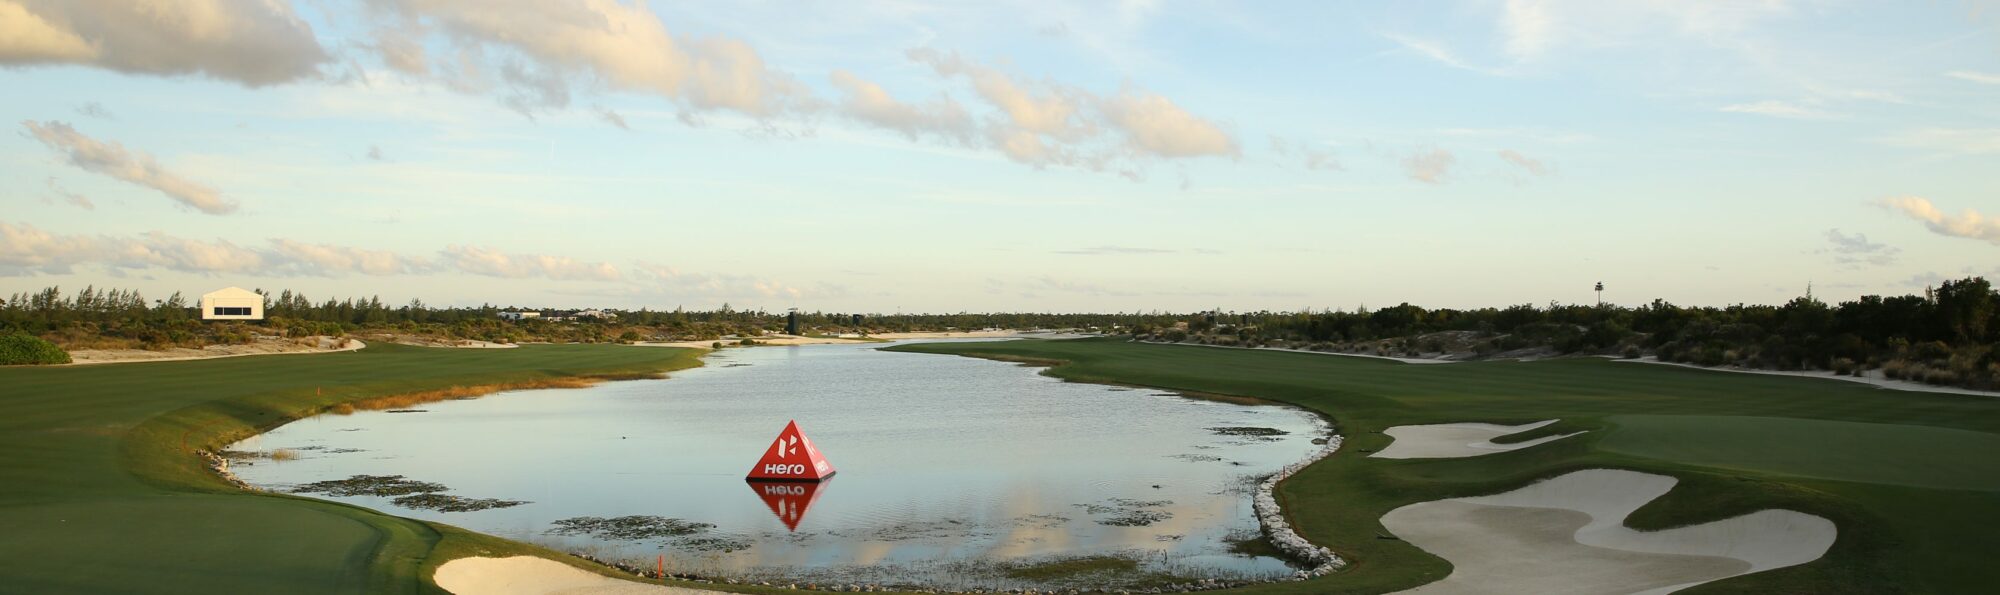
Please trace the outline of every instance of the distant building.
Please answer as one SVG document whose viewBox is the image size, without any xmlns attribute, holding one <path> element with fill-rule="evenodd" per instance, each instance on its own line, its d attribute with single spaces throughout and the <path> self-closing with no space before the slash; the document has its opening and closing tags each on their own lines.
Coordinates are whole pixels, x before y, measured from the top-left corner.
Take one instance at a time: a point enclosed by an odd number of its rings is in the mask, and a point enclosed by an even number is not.
<svg viewBox="0 0 2000 595">
<path fill-rule="evenodd" d="M 574 318 L 589 318 L 604 319 L 608 320 L 617 318 L 617 314 L 594 309 L 576 311 L 572 316 Z"/>
<path fill-rule="evenodd" d="M 541 318 L 541 313 L 537 311 L 505 311 L 498 314 L 501 319 L 517 321 L 527 319 L 536 319 Z"/>
<path fill-rule="evenodd" d="M 203 295 L 199 301 L 203 320 L 262 320 L 264 316 L 264 297 L 257 293 L 232 286 Z"/>
</svg>

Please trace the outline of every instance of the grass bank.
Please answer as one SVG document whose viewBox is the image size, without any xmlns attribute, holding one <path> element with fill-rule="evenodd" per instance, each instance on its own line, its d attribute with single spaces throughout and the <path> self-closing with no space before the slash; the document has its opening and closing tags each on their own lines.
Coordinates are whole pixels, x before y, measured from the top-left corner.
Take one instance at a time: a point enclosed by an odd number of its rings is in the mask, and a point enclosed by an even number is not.
<svg viewBox="0 0 2000 595">
<path fill-rule="evenodd" d="M 1345 448 L 1281 485 L 1278 495 L 1299 532 L 1352 560 L 1350 570 L 1315 582 L 1268 584 L 1244 590 L 1259 593 L 1378 593 L 1412 587 L 1446 576 L 1449 564 L 1389 535 L 1378 520 L 1385 512 L 1410 503 L 1506 491 L 1546 477 L 1588 468 L 1621 468 L 1679 477 L 1679 486 L 1627 519 L 1637 529 L 1658 529 L 1722 519 L 1766 508 L 1791 509 L 1827 517 L 1838 525 L 1841 537 L 1824 558 L 1809 564 L 1728 579 L 1683 591 L 1687 593 L 1971 593 L 2000 583 L 2000 568 L 1984 561 L 2000 549 L 2000 492 L 1989 482 L 1961 476 L 1986 471 L 1998 453 L 1979 449 L 2000 434 L 2000 399 L 1897 391 L 1830 380 L 1772 377 L 1659 366 L 1635 366 L 1594 358 L 1420 366 L 1376 359 L 1134 343 L 1116 339 L 898 345 L 891 350 L 969 356 L 1042 364 L 1061 361 L 1046 373 L 1064 379 L 1263 398 L 1307 407 L 1328 415 L 1347 438 Z M 1472 458 L 1393 460 L 1365 458 L 1391 441 L 1381 430 L 1398 425 L 1475 421 L 1516 424 L 1561 417 L 1548 431 L 1590 430 L 1587 434 L 1528 449 Z"/>
<path fill-rule="evenodd" d="M 352 408 L 387 408 L 425 401 L 467 397 L 508 389 L 577 386 L 596 380 L 645 377 L 699 365 L 700 350 L 637 348 L 603 345 L 540 345 L 508 350 L 467 350 L 381 345 L 349 353 L 52 368 L 0 368 L 0 555 L 0 592 L 117 593 L 405 593 L 436 591 L 425 577 L 437 564 L 463 555 L 539 555 L 591 567 L 561 554 L 444 525 L 406 519 L 339 503 L 235 489 L 208 470 L 196 454 L 302 416 Z"/>
</svg>

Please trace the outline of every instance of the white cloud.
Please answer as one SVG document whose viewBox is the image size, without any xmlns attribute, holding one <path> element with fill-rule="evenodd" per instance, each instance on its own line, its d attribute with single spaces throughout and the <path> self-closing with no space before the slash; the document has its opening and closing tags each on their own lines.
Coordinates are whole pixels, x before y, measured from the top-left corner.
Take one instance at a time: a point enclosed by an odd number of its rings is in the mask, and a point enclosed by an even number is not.
<svg viewBox="0 0 2000 595">
<path fill-rule="evenodd" d="M 127 237 L 53 234 L 26 224 L 15 225 L 0 221 L 0 274 L 19 274 L 27 272 L 68 273 L 77 265 L 96 265 L 115 271 L 157 268 L 191 273 L 337 277 L 348 274 L 391 275 L 431 271 L 431 263 L 389 252 L 279 239 L 270 240 L 267 247 L 242 246 L 221 238 L 211 241 L 182 238 L 155 231 Z"/>
<path fill-rule="evenodd" d="M 1815 120 L 1839 119 L 1839 115 L 1778 100 L 1767 100 L 1758 102 L 1728 105 L 1718 109 L 1723 112 L 1752 114 L 1792 119 Z"/>
<path fill-rule="evenodd" d="M 0 65 L 84 64 L 128 73 L 160 75 L 201 74 L 254 87 L 319 76 L 319 66 L 332 59 L 319 44 L 310 26 L 297 16 L 288 3 L 265 0 L 0 0 Z"/>
<path fill-rule="evenodd" d="M 1384 37 L 1419 55 L 1451 67 L 1492 75 L 1505 74 L 1502 70 L 1483 67 L 1472 64 L 1459 57 L 1458 54 L 1440 42 L 1394 33 L 1387 33 Z"/>
<path fill-rule="evenodd" d="M 1508 0 L 1503 8 L 1502 27 L 1506 37 L 1506 50 L 1517 60 L 1530 60 L 1538 57 L 1554 43 L 1556 34 L 1554 16 L 1550 8 L 1551 3 L 1543 0 Z"/>
<path fill-rule="evenodd" d="M 1924 128 L 1905 132 L 1883 138 L 1882 142 L 1897 146 L 1957 152 L 1971 154 L 1983 154 L 2000 152 L 2000 128 L 1980 129 Z"/>
<path fill-rule="evenodd" d="M 380 276 L 428 272 L 432 265 L 423 259 L 403 256 L 389 251 L 370 250 L 326 244 L 313 244 L 284 239 L 271 239 L 271 260 L 284 263 L 294 268 L 293 274 L 317 276 L 337 276 L 352 273 Z"/>
<path fill-rule="evenodd" d="M 1403 163 L 1407 176 L 1414 180 L 1432 184 L 1441 184 L 1449 177 L 1450 171 L 1456 164 L 1456 156 L 1445 149 L 1433 149 L 1433 150 L 1416 153 L 1404 158 Z"/>
<path fill-rule="evenodd" d="M 1235 155 L 1239 152 L 1234 138 L 1215 124 L 1190 113 L 1163 96 L 1138 90 L 1127 88 L 1114 97 L 1103 99 L 1100 104 L 1109 123 L 1125 135 L 1129 144 L 1137 151 L 1168 158 Z"/>
<path fill-rule="evenodd" d="M 491 248 L 460 245 L 452 245 L 440 252 L 441 264 L 453 270 L 472 274 L 505 278 L 542 278 L 561 281 L 573 280 L 614 281 L 622 278 L 617 268 L 605 262 L 586 262 L 567 257 L 531 254 L 510 254 Z"/>
<path fill-rule="evenodd" d="M 1945 74 L 1946 76 L 1959 79 L 1982 84 L 1995 85 L 2000 85 L 2000 74 L 1995 74 L 1971 71 L 1952 71 Z"/>
<path fill-rule="evenodd" d="M 1542 162 L 1510 149 L 1503 149 L 1498 152 L 1498 156 L 1504 160 L 1535 176 L 1545 176 L 1550 172 L 1549 168 Z"/>
<path fill-rule="evenodd" d="M 71 165 L 87 171 L 109 176 L 156 190 L 179 202 L 208 214 L 217 215 L 230 213 L 238 208 L 234 202 L 226 199 L 214 188 L 187 179 L 168 171 L 148 153 L 126 149 L 121 143 L 101 141 L 79 133 L 66 123 L 58 121 L 39 122 L 23 121 L 23 125 L 32 136 L 51 149 L 63 154 Z"/>
<path fill-rule="evenodd" d="M 433 69 L 416 67 L 425 57 L 417 54 L 422 48 L 402 41 L 433 39 L 452 48 L 457 63 L 438 69 L 449 76 L 476 79 L 482 72 L 499 71 L 518 94 L 509 100 L 523 108 L 562 107 L 568 104 L 567 86 L 577 80 L 600 83 L 615 89 L 655 94 L 692 110 L 724 109 L 763 119 L 813 109 L 810 93 L 788 75 L 768 69 L 760 55 L 743 41 L 722 37 L 695 38 L 673 36 L 644 2 L 624 4 L 610 0 L 545 1 L 541 0 L 382 0 L 371 4 L 378 19 L 377 45 L 385 60 L 404 73 L 421 74 Z M 458 87 L 479 88 L 478 80 L 459 80 Z"/>
<path fill-rule="evenodd" d="M 1912 196 L 1886 199 L 1883 205 L 1920 221 L 1931 231 L 1942 235 L 1980 240 L 2000 245 L 2000 218 L 1985 216 L 1969 208 L 1956 215 L 1947 215 L 1936 208 L 1928 199 Z"/>
<path fill-rule="evenodd" d="M 905 55 L 946 78 L 964 78 L 983 101 L 998 111 L 986 120 L 982 136 L 988 144 L 1013 160 L 1037 166 L 1056 165 L 1079 166 L 1095 171 L 1117 170 L 1131 178 L 1138 175 L 1135 166 L 1113 163 L 1138 159 L 1175 159 L 1239 154 L 1235 138 L 1215 123 L 1189 112 L 1164 96 L 1128 86 L 1114 96 L 1102 97 L 1085 90 L 1049 80 L 1029 81 L 994 68 L 964 60 L 959 55 L 928 48 L 914 48 Z"/>
<path fill-rule="evenodd" d="M 879 85 L 861 78 L 848 71 L 836 69 L 830 75 L 830 80 L 843 96 L 840 107 L 842 113 L 858 121 L 898 132 L 913 140 L 926 135 L 934 135 L 968 145 L 973 141 L 975 125 L 969 113 L 957 102 L 945 95 L 941 95 L 924 104 L 913 104 L 897 100 Z"/>
</svg>

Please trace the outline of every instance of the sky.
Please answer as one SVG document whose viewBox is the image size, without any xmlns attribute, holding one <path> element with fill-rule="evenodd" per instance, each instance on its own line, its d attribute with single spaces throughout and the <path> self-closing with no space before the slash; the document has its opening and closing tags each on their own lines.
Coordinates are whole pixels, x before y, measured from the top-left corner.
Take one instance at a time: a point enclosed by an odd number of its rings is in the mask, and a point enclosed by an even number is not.
<svg viewBox="0 0 2000 595">
<path fill-rule="evenodd" d="M 2000 3 L 1766 0 L 1331 2 L 625 2 L 598 0 L 0 0 L 0 215 L 0 296 L 52 286 L 136 288 L 152 299 L 230 286 L 449 305 L 923 312 L 1357 309 L 1408 302 L 1438 308 L 1593 302 L 1598 281 L 1609 303 L 1780 303 L 1808 291 L 1827 301 L 1918 292 L 1945 279 L 2000 274 Z"/>
</svg>

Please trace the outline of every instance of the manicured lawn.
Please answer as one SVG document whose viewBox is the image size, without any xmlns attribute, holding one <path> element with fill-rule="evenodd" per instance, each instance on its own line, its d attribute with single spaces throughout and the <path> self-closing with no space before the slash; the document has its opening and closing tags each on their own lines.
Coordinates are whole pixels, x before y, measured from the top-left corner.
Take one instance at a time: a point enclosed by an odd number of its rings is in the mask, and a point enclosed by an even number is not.
<svg viewBox="0 0 2000 595">
<path fill-rule="evenodd" d="M 420 571 L 456 555 L 530 553 L 567 558 L 528 546 L 340 504 L 288 496 L 243 492 L 221 482 L 193 453 L 346 401 L 463 386 L 526 385 L 569 377 L 655 373 L 699 365 L 696 350 L 591 345 L 531 346 L 506 350 L 453 350 L 381 345 L 355 352 L 52 368 L 0 368 L 0 592 L 49 593 L 395 593 L 434 590 Z"/>
<path fill-rule="evenodd" d="M 1248 591 L 1278 593 L 1375 593 L 1412 587 L 1446 575 L 1450 565 L 1390 536 L 1378 522 L 1383 513 L 1408 503 L 1502 491 L 1580 468 L 1612 467 L 1672 475 L 1682 480 L 1674 491 L 1637 512 L 1627 523 L 1644 530 L 1694 524 L 1778 506 L 1833 519 L 1842 534 L 1827 556 L 1814 563 L 1710 583 L 1687 593 L 1974 593 L 2000 583 L 2000 567 L 1987 562 L 2000 551 L 2000 496 L 1993 479 L 2000 437 L 2000 398 L 1893 391 L 1840 381 L 1747 375 L 1581 358 L 1543 361 L 1415 365 L 1366 358 L 1132 343 L 1116 339 L 912 344 L 892 350 L 1064 363 L 1047 372 L 1060 378 L 1265 398 L 1309 407 L 1331 417 L 1348 440 L 1342 451 L 1297 475 L 1278 490 L 1287 510 L 1304 535 L 1340 552 L 1355 562 L 1347 572 L 1312 582 L 1264 585 Z M 1365 458 L 1390 442 L 1381 429 L 1396 425 L 1469 421 L 1522 423 L 1551 418 L 1564 420 L 1536 433 L 1591 430 L 1582 436 L 1519 451 L 1465 459 L 1391 460 Z"/>
</svg>

